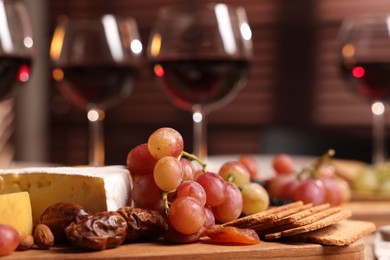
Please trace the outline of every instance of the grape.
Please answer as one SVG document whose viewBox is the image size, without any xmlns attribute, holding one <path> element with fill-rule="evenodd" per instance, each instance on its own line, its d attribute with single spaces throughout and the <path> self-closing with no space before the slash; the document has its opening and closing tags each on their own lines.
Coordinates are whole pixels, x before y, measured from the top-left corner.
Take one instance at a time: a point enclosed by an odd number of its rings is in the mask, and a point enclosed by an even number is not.
<svg viewBox="0 0 390 260">
<path fill-rule="evenodd" d="M 378 179 L 376 173 L 372 167 L 366 167 L 359 173 L 357 177 L 354 181 L 353 184 L 353 188 L 358 191 L 363 192 L 371 192 L 375 190 L 379 186 Z"/>
<path fill-rule="evenodd" d="M 206 216 L 205 208 L 196 200 L 190 197 L 179 197 L 171 204 L 169 213 L 168 218 L 170 223 L 175 230 L 182 234 L 187 235 L 193 234 L 199 231 L 203 227 L 205 222 Z"/>
<path fill-rule="evenodd" d="M 14 227 L 6 224 L 0 224 L 0 256 L 3 256 L 11 254 L 12 252 L 16 250 L 17 246 L 19 245 L 20 239 L 18 232 Z"/>
<path fill-rule="evenodd" d="M 270 199 L 268 194 L 266 190 L 260 185 L 256 183 L 251 183 L 245 186 L 244 186 L 241 192 L 242 192 L 243 206 L 243 210 L 242 210 L 245 215 L 249 215 L 257 213 L 265 210 L 268 208 Z"/>
<path fill-rule="evenodd" d="M 317 171 L 317 175 L 321 178 L 335 177 L 336 173 L 336 172 L 335 168 L 331 165 L 327 163 L 325 164 L 320 165 Z"/>
<path fill-rule="evenodd" d="M 301 181 L 298 186 L 297 186 L 293 195 L 293 199 L 296 201 L 302 201 L 305 203 L 312 203 L 313 205 L 317 205 L 321 204 L 325 202 L 325 189 L 323 184 L 320 180 L 314 179 L 308 179 Z"/>
<path fill-rule="evenodd" d="M 177 195 L 176 193 L 177 198 L 180 197 L 187 197 L 187 196 L 191 197 L 195 199 L 203 206 L 205 205 L 206 201 L 206 193 L 202 186 L 198 183 L 194 181 L 183 181 L 177 188 Z"/>
<path fill-rule="evenodd" d="M 235 184 L 227 182 L 225 185 L 226 187 L 226 197 L 224 201 L 220 204 L 211 208 L 214 214 L 215 219 L 218 221 L 223 223 L 235 220 L 236 219 L 241 215 L 243 206 L 243 199 L 241 193 L 241 192 Z"/>
<path fill-rule="evenodd" d="M 205 230 L 205 228 L 202 228 L 197 232 L 193 234 L 187 235 L 180 233 L 174 229 L 170 224 L 168 227 L 168 229 L 164 234 L 164 239 L 169 242 L 177 244 L 185 244 L 198 242 L 199 240 L 202 236 Z"/>
<path fill-rule="evenodd" d="M 294 172 L 295 170 L 295 163 L 291 156 L 287 154 L 279 154 L 275 156 L 272 163 L 274 170 L 279 174 L 290 174 Z"/>
<path fill-rule="evenodd" d="M 183 179 L 183 173 L 180 161 L 176 158 L 171 156 L 165 156 L 157 161 L 153 172 L 154 180 L 157 185 L 161 190 L 169 192 L 175 190 L 179 186 Z"/>
<path fill-rule="evenodd" d="M 292 178 L 291 181 L 284 183 L 280 188 L 279 192 L 276 197 L 280 198 L 281 199 L 289 199 L 293 198 L 293 193 L 294 195 L 295 191 L 300 184 L 300 180 L 299 182 L 296 178 Z"/>
<path fill-rule="evenodd" d="M 251 178 L 256 179 L 258 179 L 259 178 L 258 173 L 258 166 L 257 162 L 252 156 L 248 155 L 241 155 L 238 161 L 247 169 L 250 174 Z"/>
<path fill-rule="evenodd" d="M 134 184 L 131 193 L 134 204 L 134 206 L 140 208 L 156 210 L 163 214 L 164 208 L 163 202 L 161 198 L 161 191 L 154 181 L 154 177 L 150 174 L 151 175 L 136 176 L 133 180 Z"/>
<path fill-rule="evenodd" d="M 207 229 L 212 228 L 215 224 L 215 219 L 214 215 L 212 211 L 209 207 L 205 207 L 206 218 L 205 220 L 204 227 Z"/>
<path fill-rule="evenodd" d="M 153 172 L 154 167 L 157 161 L 157 160 L 152 157 L 148 149 L 148 145 L 149 144 L 146 143 L 139 145 L 134 148 L 128 153 L 127 160 L 127 165 L 129 172 L 133 175 L 141 175 L 152 174 Z"/>
<path fill-rule="evenodd" d="M 158 129 L 151 134 L 148 140 L 148 148 L 150 153 L 154 158 L 159 159 L 166 156 L 179 157 L 183 150 L 184 146 L 184 142 L 182 137 L 180 133 L 174 129 L 168 127 L 164 127 Z"/>
<path fill-rule="evenodd" d="M 240 188 L 250 183 L 250 175 L 247 169 L 240 163 L 236 161 L 231 161 L 224 163 L 221 167 L 218 174 L 225 180 L 231 182 L 235 184 Z"/>
<path fill-rule="evenodd" d="M 321 180 L 324 186 L 325 190 L 325 202 L 326 202 L 333 206 L 338 206 L 343 204 L 350 200 L 351 194 L 351 192 L 348 183 L 343 180 L 335 178 L 328 177 L 326 178 L 322 178 Z"/>
<path fill-rule="evenodd" d="M 185 158 L 181 158 L 180 160 L 181 166 L 182 164 L 183 174 L 183 180 L 194 180 L 195 176 L 194 178 L 195 172 L 195 168 L 193 164 L 189 160 Z"/>
<path fill-rule="evenodd" d="M 296 178 L 292 175 L 276 175 L 271 179 L 266 182 L 266 184 L 267 190 L 271 198 L 272 197 L 278 197 L 281 192 L 283 186 L 287 183 L 291 182 Z"/>
<path fill-rule="evenodd" d="M 196 181 L 197 180 L 199 176 L 203 175 L 205 172 L 202 170 L 195 170 L 194 175 L 194 180 Z"/>
<path fill-rule="evenodd" d="M 203 187 L 206 193 L 207 200 L 206 201 L 206 206 L 215 206 L 222 203 L 225 199 L 226 195 L 226 187 L 225 183 L 226 183 L 220 175 L 214 173 L 208 172 L 201 174 L 197 179 L 197 182 Z"/>
<path fill-rule="evenodd" d="M 390 179 L 385 179 L 384 181 L 383 179 L 383 183 L 382 181 L 379 187 L 379 190 L 378 190 L 381 194 L 388 195 L 386 196 L 390 195 Z"/>
<path fill-rule="evenodd" d="M 385 181 L 389 179 L 390 179 L 390 162 L 384 162 L 386 163 L 377 164 L 373 167 L 377 177 L 380 182 Z"/>
</svg>

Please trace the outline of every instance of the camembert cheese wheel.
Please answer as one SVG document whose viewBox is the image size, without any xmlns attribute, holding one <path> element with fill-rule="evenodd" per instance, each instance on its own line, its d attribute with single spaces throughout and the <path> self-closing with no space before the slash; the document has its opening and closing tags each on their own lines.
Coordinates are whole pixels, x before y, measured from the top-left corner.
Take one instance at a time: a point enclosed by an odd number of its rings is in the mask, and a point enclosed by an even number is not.
<svg viewBox="0 0 390 260">
<path fill-rule="evenodd" d="M 0 171 L 0 194 L 11 193 L 25 191 L 29 193 L 31 202 L 33 222 L 41 215 L 46 208 L 55 203 L 60 202 L 72 202 L 80 204 L 93 213 L 108 210 L 116 210 L 121 207 L 131 203 L 130 195 L 132 182 L 128 170 L 123 166 L 108 166 L 104 167 L 37 167 L 17 169 L 8 169 Z"/>
</svg>

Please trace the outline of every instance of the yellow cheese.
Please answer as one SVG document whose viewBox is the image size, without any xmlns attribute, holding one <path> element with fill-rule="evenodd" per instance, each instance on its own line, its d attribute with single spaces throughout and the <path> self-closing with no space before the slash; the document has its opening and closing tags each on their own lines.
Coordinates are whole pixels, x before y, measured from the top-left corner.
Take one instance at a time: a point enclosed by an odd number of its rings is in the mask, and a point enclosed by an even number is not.
<svg viewBox="0 0 390 260">
<path fill-rule="evenodd" d="M 32 234 L 33 223 L 32 216 L 32 212 L 31 208 L 30 199 L 28 192 L 18 192 L 16 193 L 4 194 L 0 195 L 0 224 L 7 224 L 12 226 L 16 228 L 20 235 Z"/>
<path fill-rule="evenodd" d="M 0 178 L 3 177 L 3 182 L 0 186 L 0 193 L 9 193 L 23 191 L 27 191 L 30 195 L 32 210 L 33 222 L 39 217 L 47 207 L 58 202 L 74 202 L 80 204 L 93 213 L 108 210 L 115 210 L 130 203 L 131 179 L 129 172 L 122 166 L 107 166 L 105 167 L 53 167 L 14 169 L 0 171 Z"/>
</svg>

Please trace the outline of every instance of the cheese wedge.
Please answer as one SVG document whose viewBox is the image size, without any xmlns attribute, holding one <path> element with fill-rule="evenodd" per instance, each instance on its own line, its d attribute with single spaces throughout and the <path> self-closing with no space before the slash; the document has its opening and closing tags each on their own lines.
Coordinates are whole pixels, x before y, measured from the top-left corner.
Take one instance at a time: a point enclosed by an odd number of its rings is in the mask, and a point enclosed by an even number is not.
<svg viewBox="0 0 390 260">
<path fill-rule="evenodd" d="M 20 235 L 32 234 L 33 225 L 31 204 L 30 203 L 30 198 L 28 192 L 19 192 L 15 193 L 5 194 L 0 195 L 0 224 L 7 224 L 12 226 L 16 228 Z"/>
<path fill-rule="evenodd" d="M 80 204 L 93 213 L 109 210 L 116 210 L 120 207 L 131 204 L 130 193 L 132 184 L 130 175 L 127 169 L 122 166 L 107 166 L 105 167 L 45 167 L 41 168 L 37 167 L 17 169 L 8 169 L 0 171 L 0 194 L 26 191 L 30 194 L 33 222 L 41 215 L 46 208 L 55 203 L 60 202 L 74 202 Z"/>
</svg>

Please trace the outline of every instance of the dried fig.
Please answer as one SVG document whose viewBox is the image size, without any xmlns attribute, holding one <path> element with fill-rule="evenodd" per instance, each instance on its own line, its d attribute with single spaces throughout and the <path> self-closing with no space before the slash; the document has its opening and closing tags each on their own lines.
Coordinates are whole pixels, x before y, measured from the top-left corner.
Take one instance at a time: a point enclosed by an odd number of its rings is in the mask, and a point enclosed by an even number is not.
<svg viewBox="0 0 390 260">
<path fill-rule="evenodd" d="M 36 221 L 35 225 L 44 224 L 48 226 L 52 232 L 55 238 L 56 243 L 68 243 L 67 238 L 65 233 L 65 229 L 70 223 L 78 220 L 79 219 L 84 217 L 89 214 L 82 206 L 76 203 L 68 202 L 60 202 L 52 205 L 47 208 Z"/>
<path fill-rule="evenodd" d="M 121 208 L 116 211 L 123 215 L 127 222 L 128 228 L 127 241 L 144 240 L 151 239 L 155 239 L 163 235 L 168 226 L 165 220 L 159 212 L 152 210 L 148 210 L 139 208 L 135 208 L 128 206 L 126 206 Z"/>
<path fill-rule="evenodd" d="M 102 250 L 116 247 L 122 244 L 126 238 L 128 228 L 127 227 L 127 223 L 123 216 L 117 212 L 111 211 L 105 211 L 90 215 L 77 221 L 71 223 L 65 230 L 66 235 L 70 243 L 78 247 L 91 250 Z"/>
</svg>

